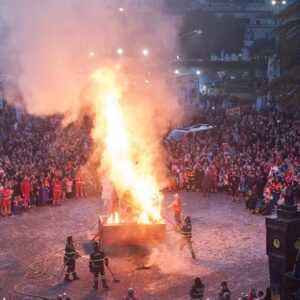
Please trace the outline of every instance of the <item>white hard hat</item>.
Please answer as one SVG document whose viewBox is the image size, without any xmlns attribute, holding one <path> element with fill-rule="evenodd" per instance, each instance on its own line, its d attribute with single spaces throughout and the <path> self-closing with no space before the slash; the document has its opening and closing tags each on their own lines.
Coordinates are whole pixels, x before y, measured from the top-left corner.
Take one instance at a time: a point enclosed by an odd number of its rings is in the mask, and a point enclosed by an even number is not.
<svg viewBox="0 0 300 300">
<path fill-rule="evenodd" d="M 130 287 L 128 290 L 128 295 L 132 296 L 133 294 L 134 296 L 134 289 Z"/>
</svg>

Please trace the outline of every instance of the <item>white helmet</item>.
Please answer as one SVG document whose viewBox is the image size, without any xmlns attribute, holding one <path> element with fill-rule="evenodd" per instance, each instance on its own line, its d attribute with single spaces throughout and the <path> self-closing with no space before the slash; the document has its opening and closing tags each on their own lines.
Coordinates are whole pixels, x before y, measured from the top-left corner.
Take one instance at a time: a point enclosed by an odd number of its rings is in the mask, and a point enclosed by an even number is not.
<svg viewBox="0 0 300 300">
<path fill-rule="evenodd" d="M 128 294 L 129 296 L 133 296 L 134 294 L 134 289 L 130 287 L 128 290 Z"/>
</svg>

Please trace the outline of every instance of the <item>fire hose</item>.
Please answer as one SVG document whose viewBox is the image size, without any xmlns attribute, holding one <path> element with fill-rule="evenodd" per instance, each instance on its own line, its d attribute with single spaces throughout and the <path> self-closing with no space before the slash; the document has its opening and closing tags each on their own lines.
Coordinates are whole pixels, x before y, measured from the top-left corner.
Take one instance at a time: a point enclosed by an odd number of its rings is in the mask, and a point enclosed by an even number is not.
<svg viewBox="0 0 300 300">
<path fill-rule="evenodd" d="M 15 293 L 23 296 L 35 298 L 51 300 L 56 299 L 48 296 L 34 294 L 26 293 L 22 291 L 20 291 L 20 288 L 25 286 L 28 285 L 35 284 L 50 280 L 53 276 L 58 278 L 60 277 L 55 274 L 51 273 L 47 271 L 47 262 L 53 260 L 61 259 L 61 256 L 57 257 L 51 257 L 54 255 L 63 250 L 63 249 L 59 250 L 51 253 L 44 258 L 33 261 L 29 266 L 30 273 L 29 274 L 25 276 L 25 279 L 33 280 L 34 281 L 22 283 L 20 283 L 14 286 L 13 291 Z M 43 269 L 38 269 L 34 266 L 37 264 L 41 262 L 45 263 L 44 264 Z M 44 276 L 46 277 L 39 280 L 35 280 L 34 279 L 37 279 L 43 277 Z"/>
<path fill-rule="evenodd" d="M 166 216 L 162 215 L 162 217 L 172 225 L 177 232 L 177 225 L 168 218 Z"/>
<path fill-rule="evenodd" d="M 24 286 L 36 284 L 50 280 L 54 277 L 58 279 L 61 278 L 66 266 L 63 263 L 62 268 L 59 275 L 51 273 L 52 272 L 47 271 L 47 262 L 57 260 L 61 260 L 62 255 L 58 256 L 53 256 L 65 250 L 61 249 L 56 251 L 52 252 L 41 259 L 35 260 L 29 265 L 29 269 L 30 273 L 25 275 L 24 279 L 33 280 L 29 282 L 21 283 L 16 284 L 13 288 L 13 293 L 26 297 L 30 297 L 39 299 L 48 300 L 54 300 L 57 298 L 43 295 L 33 294 L 26 292 L 26 293 L 20 290 Z M 35 265 L 41 263 L 42 261 L 44 265 L 42 269 L 36 268 Z M 85 230 L 81 230 L 80 232 L 86 232 Z M 72 232 L 72 234 L 79 232 L 77 231 L 76 232 Z M 39 280 L 35 280 L 34 279 L 42 278 Z M 71 219 L 74 223 L 75 223 L 75 220 Z M 96 225 L 94 224 L 91 229 Z"/>
</svg>

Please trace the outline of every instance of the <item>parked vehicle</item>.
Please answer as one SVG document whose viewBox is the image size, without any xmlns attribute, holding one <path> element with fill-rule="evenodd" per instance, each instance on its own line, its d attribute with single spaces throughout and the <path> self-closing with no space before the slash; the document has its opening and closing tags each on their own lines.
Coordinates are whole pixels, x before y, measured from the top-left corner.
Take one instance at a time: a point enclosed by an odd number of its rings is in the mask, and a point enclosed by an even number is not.
<svg viewBox="0 0 300 300">
<path fill-rule="evenodd" d="M 214 126 L 207 124 L 198 124 L 191 126 L 187 127 L 177 128 L 172 130 L 166 135 L 165 139 L 168 140 L 172 139 L 179 140 L 184 138 L 185 137 L 193 136 L 195 134 L 203 132 L 203 133 L 213 129 L 214 128 L 216 128 Z"/>
</svg>

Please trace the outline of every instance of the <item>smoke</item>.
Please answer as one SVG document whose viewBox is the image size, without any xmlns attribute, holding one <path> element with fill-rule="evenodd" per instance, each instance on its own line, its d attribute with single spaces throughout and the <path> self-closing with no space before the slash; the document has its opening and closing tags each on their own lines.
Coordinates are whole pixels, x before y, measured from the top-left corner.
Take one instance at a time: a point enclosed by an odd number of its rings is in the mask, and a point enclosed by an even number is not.
<svg viewBox="0 0 300 300">
<path fill-rule="evenodd" d="M 137 164 L 152 165 L 159 181 L 163 182 L 165 173 L 159 142 L 171 121 L 177 124 L 180 116 L 177 104 L 165 84 L 166 72 L 169 63 L 175 55 L 174 51 L 178 25 L 175 19 L 164 12 L 164 6 L 155 7 L 151 6 L 152 1 L 144 1 L 144 8 L 135 5 L 136 0 L 126 1 L 127 5 L 122 12 L 118 11 L 120 1 L 108 0 L 72 0 L 52 1 L 42 0 L 20 1 L 2 0 L 0 6 L 0 32 L 4 42 L 0 48 L 0 72 L 10 79 L 4 90 L 6 98 L 10 104 L 20 106 L 28 113 L 43 116 L 54 114 L 62 114 L 65 123 L 78 119 L 84 114 L 89 114 L 93 119 L 94 131 L 93 135 L 98 143 L 97 155 L 103 151 L 101 142 L 105 134 L 105 122 L 98 122 L 103 112 L 103 107 L 95 104 L 97 91 L 102 85 L 95 86 L 91 75 L 98 69 L 115 73 L 121 93 L 123 112 L 130 121 L 127 125 L 133 147 L 131 155 L 137 157 Z M 116 53 L 116 49 L 122 49 L 125 55 L 121 56 Z"/>
<path fill-rule="evenodd" d="M 207 273 L 211 271 L 210 269 L 206 267 L 200 259 L 193 260 L 191 256 L 190 250 L 185 246 L 182 251 L 179 248 L 180 242 L 180 238 L 177 233 L 173 232 L 168 232 L 168 239 L 166 243 L 161 245 L 157 247 L 152 250 L 146 265 L 151 265 L 155 266 L 159 269 L 162 274 L 177 275 L 179 274 L 183 276 L 187 275 L 190 276 L 198 276 L 201 274 Z"/>
<path fill-rule="evenodd" d="M 57 113 L 76 116 L 80 113 L 83 103 L 83 93 L 89 79 L 89 74 L 96 68 L 102 67 L 108 60 L 113 61 L 117 60 L 115 53 L 117 48 L 123 48 L 125 54 L 135 58 L 137 64 L 141 63 L 141 52 L 144 47 L 149 48 L 149 61 L 174 57 L 172 51 L 174 38 L 176 31 L 173 19 L 164 15 L 163 10 L 146 7 L 146 15 L 135 9 L 134 0 L 122 13 L 118 9 L 120 1 L 108 0 L 91 0 L 87 1 L 75 0 L 51 1 L 42 0 L 22 1 L 2 0 L 0 6 L 0 29 L 2 40 L 0 52 L 0 72 L 8 76 L 20 92 L 24 109 L 31 114 L 46 115 Z M 8 99 L 11 104 L 16 104 L 19 100 L 14 96 Z M 89 52 L 94 52 L 94 56 L 90 56 Z"/>
</svg>

